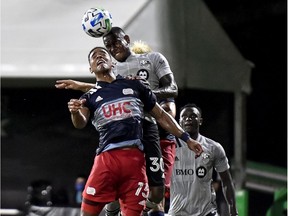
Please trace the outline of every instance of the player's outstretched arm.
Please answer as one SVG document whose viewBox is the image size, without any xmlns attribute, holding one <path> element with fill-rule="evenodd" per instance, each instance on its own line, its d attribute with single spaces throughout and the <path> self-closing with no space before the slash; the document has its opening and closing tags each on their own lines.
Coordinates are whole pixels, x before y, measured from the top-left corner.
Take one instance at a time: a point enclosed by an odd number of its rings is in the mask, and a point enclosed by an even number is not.
<svg viewBox="0 0 288 216">
<path fill-rule="evenodd" d="M 93 88 L 95 84 L 91 83 L 89 83 L 73 80 L 70 79 L 66 80 L 56 80 L 56 82 L 55 87 L 59 89 L 66 89 L 79 90 L 83 92 L 87 92 L 88 91 L 92 88 Z"/>
<path fill-rule="evenodd" d="M 192 139 L 188 133 L 184 131 L 174 118 L 168 113 L 157 103 L 156 103 L 154 107 L 150 113 L 157 121 L 161 126 L 161 127 L 175 136 L 181 139 L 186 142 L 189 148 L 190 149 L 195 152 L 196 156 L 196 157 L 200 156 L 203 151 L 203 150 L 200 144 L 196 141 Z"/>
</svg>

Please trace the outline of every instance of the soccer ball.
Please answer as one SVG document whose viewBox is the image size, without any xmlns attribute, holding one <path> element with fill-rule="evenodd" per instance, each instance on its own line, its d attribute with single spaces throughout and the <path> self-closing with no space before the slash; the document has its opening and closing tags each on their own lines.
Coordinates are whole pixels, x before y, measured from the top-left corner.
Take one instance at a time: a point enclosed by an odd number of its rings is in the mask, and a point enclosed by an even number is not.
<svg viewBox="0 0 288 216">
<path fill-rule="evenodd" d="M 89 36 L 98 38 L 103 36 L 109 32 L 111 30 L 112 26 L 112 17 L 110 13 L 107 10 L 98 8 L 91 8 L 85 12 L 83 17 L 82 20 L 82 25 L 83 29 Z"/>
</svg>

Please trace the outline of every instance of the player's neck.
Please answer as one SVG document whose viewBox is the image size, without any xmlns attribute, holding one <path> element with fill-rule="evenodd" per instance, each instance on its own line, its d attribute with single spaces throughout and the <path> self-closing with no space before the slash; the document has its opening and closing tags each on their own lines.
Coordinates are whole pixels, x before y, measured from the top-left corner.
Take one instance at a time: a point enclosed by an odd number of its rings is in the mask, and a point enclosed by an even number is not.
<svg viewBox="0 0 288 216">
<path fill-rule="evenodd" d="M 116 79 L 116 77 L 113 72 L 104 72 L 96 75 L 96 80 L 99 81 L 106 82 L 110 83 Z"/>
<path fill-rule="evenodd" d="M 199 132 L 198 130 L 197 132 L 193 133 L 189 133 L 189 135 L 190 135 L 192 139 L 197 140 Z"/>
</svg>

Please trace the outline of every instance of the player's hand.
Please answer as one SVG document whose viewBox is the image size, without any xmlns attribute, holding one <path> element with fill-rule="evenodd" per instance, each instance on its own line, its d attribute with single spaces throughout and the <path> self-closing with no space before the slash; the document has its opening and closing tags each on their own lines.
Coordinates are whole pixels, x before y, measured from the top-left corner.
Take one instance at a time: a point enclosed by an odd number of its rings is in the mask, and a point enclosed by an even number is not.
<svg viewBox="0 0 288 216">
<path fill-rule="evenodd" d="M 123 78 L 130 80 L 142 79 L 140 78 L 142 77 L 135 75 L 130 74 L 126 76 Z"/>
<path fill-rule="evenodd" d="M 71 114 L 75 114 L 79 112 L 83 106 L 83 105 L 86 101 L 86 99 L 80 99 L 82 100 L 75 99 L 71 99 L 68 103 L 68 108 Z"/>
<path fill-rule="evenodd" d="M 66 89 L 79 90 L 83 91 L 83 83 L 81 82 L 69 79 L 70 80 L 56 80 L 56 82 L 55 87 L 59 89 Z"/>
<path fill-rule="evenodd" d="M 201 144 L 194 140 L 190 138 L 187 142 L 188 148 L 191 150 L 195 152 L 195 158 L 197 158 L 202 154 L 203 150 Z"/>
<path fill-rule="evenodd" d="M 139 80 L 145 85 L 149 87 L 150 87 L 150 83 L 145 79 L 137 75 L 130 75 L 132 74 L 125 76 L 125 79 L 134 80 Z"/>
</svg>

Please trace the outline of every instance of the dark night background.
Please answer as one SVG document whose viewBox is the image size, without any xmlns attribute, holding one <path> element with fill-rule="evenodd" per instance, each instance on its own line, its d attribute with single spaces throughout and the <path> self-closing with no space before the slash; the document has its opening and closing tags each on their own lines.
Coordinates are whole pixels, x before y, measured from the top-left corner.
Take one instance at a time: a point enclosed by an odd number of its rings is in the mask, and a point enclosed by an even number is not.
<svg viewBox="0 0 288 216">
<path fill-rule="evenodd" d="M 70 121 L 70 117 L 67 107 L 68 100 L 73 97 L 80 97 L 80 92 L 55 90 L 54 85 L 55 80 L 40 80 L 40 82 L 50 82 L 51 88 L 17 88 L 1 87 L 1 125 L 3 129 L 1 139 L 1 204 L 3 208 L 22 208 L 26 198 L 26 188 L 34 179 L 46 179 L 51 181 L 54 186 L 55 191 L 66 191 L 70 202 L 73 195 L 74 181 L 78 174 L 88 174 L 93 161 L 94 153 L 97 143 L 97 135 L 92 127 L 82 131 L 74 129 Z M 267 1 L 255 0 L 250 1 L 246 0 L 204 0 L 211 11 L 244 57 L 255 64 L 251 77 L 252 92 L 247 97 L 247 160 L 266 163 L 287 169 L 287 0 L 271 0 Z M 195 102 L 202 108 L 204 121 L 201 132 L 223 144 L 229 159 L 233 157 L 233 126 L 233 93 L 215 92 L 192 89 L 180 89 L 179 96 L 176 100 L 178 108 L 188 102 Z M 249 206 L 259 205 L 256 209 L 252 209 L 249 215 L 264 215 L 272 201 L 272 195 L 251 192 Z M 15 196 L 19 197 L 17 203 L 13 202 Z M 267 197 L 261 200 L 258 196 Z"/>
<path fill-rule="evenodd" d="M 247 99 L 247 120 L 248 158 L 262 162 L 287 167 L 287 159 L 286 155 L 287 151 L 287 1 L 283 0 L 270 0 L 266 1 L 256 0 L 251 1 L 245 0 L 238 0 L 234 1 L 224 0 L 215 1 L 211 0 L 204 0 L 231 39 L 244 57 L 254 63 L 255 67 L 252 71 L 251 80 L 252 88 L 252 92 Z"/>
</svg>

